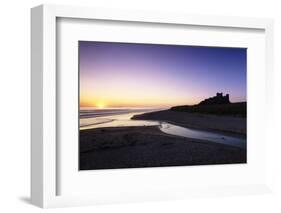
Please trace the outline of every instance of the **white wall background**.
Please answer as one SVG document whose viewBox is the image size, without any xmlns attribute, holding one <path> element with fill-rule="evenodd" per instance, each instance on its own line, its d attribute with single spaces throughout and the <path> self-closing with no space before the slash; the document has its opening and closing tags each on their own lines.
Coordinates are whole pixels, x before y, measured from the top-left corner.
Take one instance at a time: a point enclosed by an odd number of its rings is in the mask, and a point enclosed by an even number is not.
<svg viewBox="0 0 281 213">
<path fill-rule="evenodd" d="M 11 0 L 1 2 L 0 13 L 1 30 L 0 35 L 0 70 L 1 74 L 0 83 L 1 98 L 0 111 L 0 136 L 0 212 L 36 212 L 41 210 L 29 204 L 30 158 L 29 154 L 30 144 L 30 75 L 30 8 L 43 3 L 67 4 L 85 6 L 109 7 L 114 8 L 149 10 L 167 12 L 171 11 L 195 14 L 207 14 L 275 18 L 275 99 L 275 124 L 276 128 L 273 134 L 272 147 L 272 166 L 274 170 L 274 193 L 269 195 L 249 196 L 202 199 L 194 199 L 181 201 L 129 204 L 73 208 L 69 209 L 54 209 L 46 211 L 56 212 L 65 211 L 74 212 L 78 211 L 89 212 L 185 212 L 236 212 L 281 212 L 280 202 L 281 198 L 281 167 L 278 163 L 281 159 L 279 154 L 281 140 L 278 134 L 281 127 L 278 127 L 281 108 L 281 63 L 279 59 L 281 55 L 281 3 L 277 0 L 208 0 L 172 0 L 168 1 L 160 0 L 141 0 L 137 1 L 131 0 L 82 0 L 78 1 L 70 0 L 43 1 L 33 0 Z"/>
</svg>

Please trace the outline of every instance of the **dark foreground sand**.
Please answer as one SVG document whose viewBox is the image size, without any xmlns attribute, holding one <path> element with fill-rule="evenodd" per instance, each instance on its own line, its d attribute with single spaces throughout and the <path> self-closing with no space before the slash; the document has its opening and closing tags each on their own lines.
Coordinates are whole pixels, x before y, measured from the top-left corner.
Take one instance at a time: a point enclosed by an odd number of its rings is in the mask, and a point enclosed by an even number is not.
<svg viewBox="0 0 281 213">
<path fill-rule="evenodd" d="M 165 110 L 161 111 L 153 112 L 139 115 L 135 115 L 132 119 L 141 120 L 153 120 L 169 122 L 169 123 L 184 127 L 199 129 L 204 130 L 219 131 L 239 134 L 246 135 L 246 118 L 241 117 L 227 116 L 222 116 L 207 114 L 194 113 L 186 112 L 178 112 L 170 110 Z"/>
<path fill-rule="evenodd" d="M 165 166 L 200 165 L 213 164 L 246 163 L 246 151 L 239 148 L 221 144 L 211 143 L 206 141 L 202 141 L 169 135 L 161 132 L 157 126 L 144 126 L 142 127 L 113 127 L 96 129 L 80 130 L 80 163 L 79 161 L 80 170 L 102 169 L 125 168 L 154 167 Z"/>
</svg>

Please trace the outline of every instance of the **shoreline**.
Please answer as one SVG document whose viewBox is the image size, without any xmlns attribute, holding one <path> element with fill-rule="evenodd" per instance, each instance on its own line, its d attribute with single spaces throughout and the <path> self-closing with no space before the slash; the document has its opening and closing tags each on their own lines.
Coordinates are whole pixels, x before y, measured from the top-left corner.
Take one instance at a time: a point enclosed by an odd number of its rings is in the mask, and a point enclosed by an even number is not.
<svg viewBox="0 0 281 213">
<path fill-rule="evenodd" d="M 170 135 L 163 132 L 156 126 L 139 126 L 135 127 L 110 127 L 82 130 L 80 130 L 79 157 L 79 170 L 103 169 L 134 168 L 173 166 L 196 165 L 224 164 L 235 163 L 246 163 L 246 150 L 228 145 L 210 142 L 196 139 L 192 139 L 179 136 Z"/>
<path fill-rule="evenodd" d="M 169 110 L 161 110 L 163 111 L 158 111 L 140 114 L 136 115 L 131 118 L 133 120 L 141 120 L 154 121 L 165 122 L 173 124 L 179 126 L 189 128 L 196 130 L 202 130 L 219 133 L 222 133 L 244 137 L 246 137 L 247 125 L 246 118 L 227 116 L 222 116 L 207 114 L 199 113 L 181 112 L 177 112 Z"/>
</svg>

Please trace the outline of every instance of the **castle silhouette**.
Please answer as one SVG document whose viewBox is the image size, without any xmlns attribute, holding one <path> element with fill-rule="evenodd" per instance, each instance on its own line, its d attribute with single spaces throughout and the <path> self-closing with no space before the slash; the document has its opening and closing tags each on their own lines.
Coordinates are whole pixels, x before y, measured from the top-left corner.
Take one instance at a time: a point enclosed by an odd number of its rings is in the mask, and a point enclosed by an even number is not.
<svg viewBox="0 0 281 213">
<path fill-rule="evenodd" d="M 200 102 L 199 105 L 203 105 L 218 104 L 228 104 L 230 103 L 229 98 L 229 94 L 226 94 L 224 97 L 223 93 L 216 93 L 216 96 L 212 97 L 211 97 Z"/>
</svg>

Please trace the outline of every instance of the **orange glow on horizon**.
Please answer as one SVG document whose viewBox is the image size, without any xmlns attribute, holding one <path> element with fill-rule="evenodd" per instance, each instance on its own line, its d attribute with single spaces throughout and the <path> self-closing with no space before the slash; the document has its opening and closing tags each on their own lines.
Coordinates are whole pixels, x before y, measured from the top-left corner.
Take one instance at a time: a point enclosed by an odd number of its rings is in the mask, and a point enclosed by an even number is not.
<svg viewBox="0 0 281 213">
<path fill-rule="evenodd" d="M 93 107 L 101 109 L 115 107 L 165 107 L 169 107 L 181 105 L 190 105 L 198 103 L 201 99 L 195 99 L 183 100 L 182 98 L 178 97 L 172 97 L 168 98 L 160 97 L 137 97 L 139 96 L 131 97 L 124 97 L 120 96 L 120 98 L 114 97 L 108 97 L 101 100 L 101 98 L 90 97 L 88 96 L 84 97 L 80 99 L 80 107 Z"/>
</svg>

